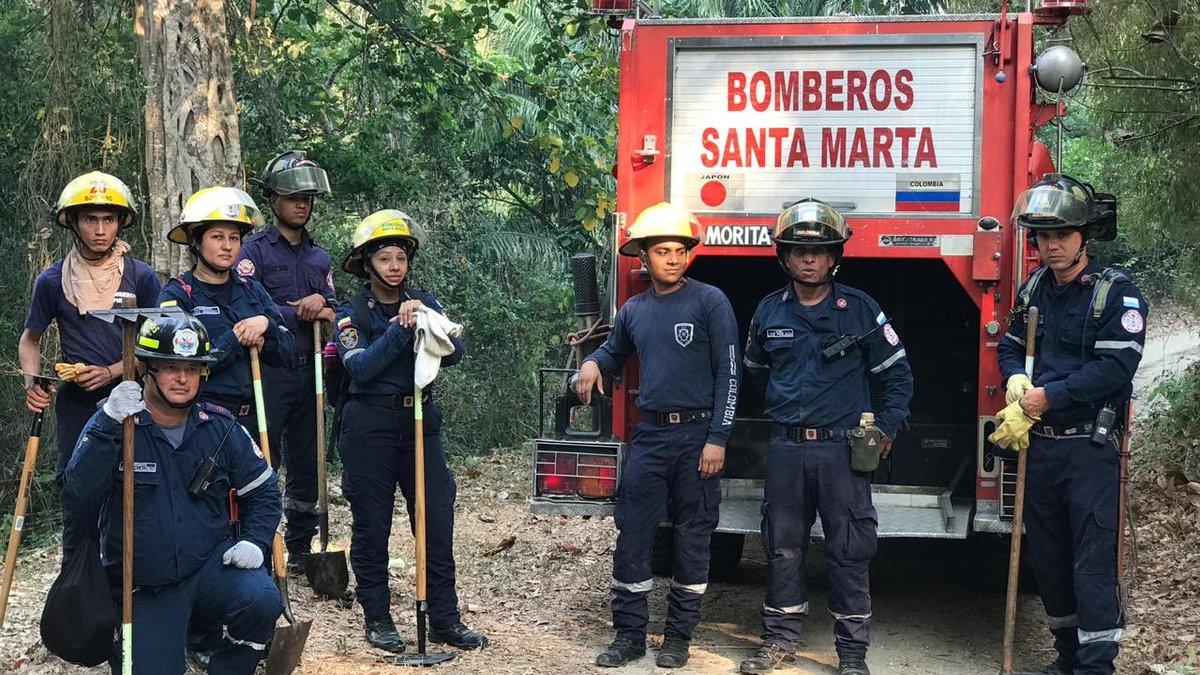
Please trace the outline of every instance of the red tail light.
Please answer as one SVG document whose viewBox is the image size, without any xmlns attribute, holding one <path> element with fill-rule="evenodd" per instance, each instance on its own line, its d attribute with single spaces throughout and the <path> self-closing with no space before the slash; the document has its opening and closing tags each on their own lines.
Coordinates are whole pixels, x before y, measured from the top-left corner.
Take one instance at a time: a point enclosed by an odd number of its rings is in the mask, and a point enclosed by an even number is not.
<svg viewBox="0 0 1200 675">
<path fill-rule="evenodd" d="M 616 497 L 620 462 L 620 444 L 570 441 L 555 441 L 539 439 L 535 443 L 535 497 L 574 497 L 584 499 L 610 500 Z"/>
</svg>

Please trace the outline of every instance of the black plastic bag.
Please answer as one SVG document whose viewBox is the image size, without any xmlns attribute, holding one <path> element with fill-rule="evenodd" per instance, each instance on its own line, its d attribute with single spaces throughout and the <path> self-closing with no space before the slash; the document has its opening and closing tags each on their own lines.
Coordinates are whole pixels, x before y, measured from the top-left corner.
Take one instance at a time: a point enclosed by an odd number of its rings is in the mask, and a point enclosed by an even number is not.
<svg viewBox="0 0 1200 675">
<path fill-rule="evenodd" d="M 59 575 L 52 585 L 47 595 L 40 622 L 41 640 L 50 652 L 70 663 L 91 667 L 99 665 L 107 661 L 112 653 L 118 623 L 115 605 L 107 576 L 101 564 L 98 543 L 89 537 L 77 545 L 72 553 L 72 559 L 65 561 Z"/>
</svg>

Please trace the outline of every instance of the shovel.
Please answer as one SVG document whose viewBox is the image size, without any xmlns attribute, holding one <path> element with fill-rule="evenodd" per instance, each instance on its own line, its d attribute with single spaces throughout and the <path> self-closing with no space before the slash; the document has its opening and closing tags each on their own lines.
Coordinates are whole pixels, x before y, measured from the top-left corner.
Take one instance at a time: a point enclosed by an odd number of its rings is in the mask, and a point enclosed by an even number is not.
<svg viewBox="0 0 1200 675">
<path fill-rule="evenodd" d="M 318 508 L 320 552 L 308 554 L 305 561 L 308 581 L 316 594 L 330 599 L 341 600 L 345 598 L 349 581 L 349 576 L 345 551 L 328 551 L 329 536 L 326 449 L 324 422 L 323 349 L 320 322 L 314 322 L 313 326 L 316 409 Z"/>
<path fill-rule="evenodd" d="M 6 613 L 9 595 L 14 577 L 15 567 L 27 506 L 29 489 L 37 458 L 44 415 L 43 411 L 35 414 L 28 438 L 19 484 L 18 493 L 4 567 L 2 587 L 0 585 L 0 627 L 2 627 Z M 46 383 L 44 378 L 34 376 L 39 385 Z"/>
<path fill-rule="evenodd" d="M 415 598 L 417 630 L 417 653 L 399 656 L 395 662 L 398 666 L 425 667 L 437 665 L 455 658 L 454 652 L 426 652 L 427 613 L 426 590 L 426 535 L 425 494 L 422 389 L 417 386 L 414 393 L 415 450 L 414 495 L 416 591 Z"/>
<path fill-rule="evenodd" d="M 1023 532 L 1023 516 L 1028 449 L 1018 451 L 1017 479 L 1012 529 L 1003 639 L 1002 675 L 1013 675 L 1013 660 L 1017 594 L 1019 578 L 1021 543 Z M 1028 308 L 1027 317 L 1025 370 L 1028 377 L 1033 378 L 1036 339 L 1039 315 L 1037 306 Z"/>
<path fill-rule="evenodd" d="M 272 542 L 272 568 L 284 607 L 284 615 L 289 625 L 276 628 L 266 660 L 265 675 L 286 675 L 294 671 L 299 665 L 311 627 L 311 621 L 297 622 L 292 612 L 288 590 L 286 569 L 281 535 L 277 529 Z M 267 430 L 259 353 L 258 347 L 251 347 L 250 352 L 254 394 L 261 449 L 266 463 L 271 467 L 271 458 Z"/>
</svg>

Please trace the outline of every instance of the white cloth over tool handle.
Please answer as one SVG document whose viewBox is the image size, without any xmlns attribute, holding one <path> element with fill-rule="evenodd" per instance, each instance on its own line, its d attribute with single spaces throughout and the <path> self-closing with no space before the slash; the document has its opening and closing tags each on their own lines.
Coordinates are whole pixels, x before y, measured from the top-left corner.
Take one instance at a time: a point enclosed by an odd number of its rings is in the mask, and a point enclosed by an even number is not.
<svg viewBox="0 0 1200 675">
<path fill-rule="evenodd" d="M 452 354 L 455 348 L 451 338 L 460 336 L 463 329 L 462 325 L 454 322 L 435 310 L 422 306 L 415 311 L 414 344 L 415 359 L 414 374 L 416 394 L 418 400 L 423 390 L 436 379 L 440 366 L 442 357 Z M 419 413 L 419 408 L 414 408 L 415 415 Z"/>
</svg>

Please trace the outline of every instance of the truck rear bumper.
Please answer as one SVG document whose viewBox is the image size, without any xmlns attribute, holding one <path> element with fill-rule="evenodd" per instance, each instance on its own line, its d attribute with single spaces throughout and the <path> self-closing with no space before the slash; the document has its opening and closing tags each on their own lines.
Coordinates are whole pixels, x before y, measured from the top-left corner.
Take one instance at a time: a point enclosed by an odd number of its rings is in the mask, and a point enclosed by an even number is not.
<svg viewBox="0 0 1200 675">
<path fill-rule="evenodd" d="M 873 485 L 872 498 L 878 514 L 878 533 L 879 537 L 965 539 L 971 525 L 971 503 L 951 501 L 949 492 L 932 487 Z M 758 535 L 761 524 L 761 481 L 727 479 L 722 482 L 723 498 L 717 532 Z M 611 516 L 615 510 L 615 503 L 541 498 L 530 498 L 532 513 L 539 515 L 591 516 Z M 812 535 L 817 538 L 823 537 L 819 517 L 813 526 Z"/>
</svg>

